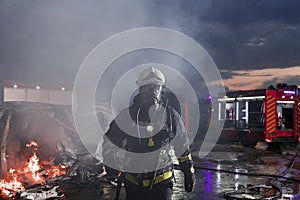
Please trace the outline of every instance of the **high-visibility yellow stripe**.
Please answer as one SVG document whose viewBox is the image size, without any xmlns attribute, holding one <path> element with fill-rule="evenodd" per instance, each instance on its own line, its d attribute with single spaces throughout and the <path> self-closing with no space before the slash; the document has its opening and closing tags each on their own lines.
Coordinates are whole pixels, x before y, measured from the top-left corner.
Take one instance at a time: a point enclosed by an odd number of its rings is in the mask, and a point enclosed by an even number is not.
<svg viewBox="0 0 300 200">
<path fill-rule="evenodd" d="M 172 171 L 167 171 L 169 172 L 166 172 L 160 175 L 156 176 L 154 183 L 155 184 L 159 183 L 172 177 L 173 175 Z M 142 183 L 143 186 L 146 187 L 150 186 L 151 182 L 151 180 L 147 179 L 145 180 L 143 180 Z"/>
<path fill-rule="evenodd" d="M 274 99 L 276 98 L 267 100 L 267 106 L 272 106 L 276 105 L 276 100 Z"/>
<path fill-rule="evenodd" d="M 268 106 L 269 107 L 273 107 L 274 106 L 275 107 L 276 102 L 274 101 L 270 102 L 272 103 L 267 102 L 269 103 Z"/>
<path fill-rule="evenodd" d="M 129 180 L 131 182 L 136 185 L 139 185 L 135 177 L 130 174 L 126 173 L 125 175 L 125 179 Z"/>
<path fill-rule="evenodd" d="M 268 127 L 267 125 L 268 128 L 266 129 L 271 130 L 276 129 L 276 121 L 274 116 L 273 118 L 268 121 Z"/>
<path fill-rule="evenodd" d="M 276 117 L 277 119 L 276 110 L 276 98 L 273 96 L 267 96 L 266 101 L 266 111 L 267 109 L 266 118 L 266 132 L 268 133 L 276 131 Z"/>
<path fill-rule="evenodd" d="M 187 154 L 189 155 L 179 157 L 178 160 L 180 162 L 184 162 L 190 160 L 192 160 L 191 154 Z"/>
<path fill-rule="evenodd" d="M 271 109 L 274 110 L 272 109 L 276 110 L 276 106 L 275 103 L 272 105 L 268 105 L 267 108 L 269 109 Z"/>
<path fill-rule="evenodd" d="M 172 171 L 168 171 L 155 177 L 154 184 L 156 184 L 168 179 L 172 177 L 173 176 L 173 172 Z M 126 179 L 136 185 L 140 185 L 139 184 L 136 178 L 132 175 L 128 173 L 126 173 L 125 176 Z M 143 179 L 141 183 L 143 187 L 147 187 L 151 185 L 152 180 L 148 179 Z"/>
<path fill-rule="evenodd" d="M 276 130 L 276 126 L 277 125 L 273 124 L 269 126 L 267 130 L 267 132 L 274 132 Z"/>
<path fill-rule="evenodd" d="M 272 110 L 272 112 L 267 114 L 267 117 L 273 119 L 271 118 L 275 118 L 275 113 L 276 115 L 275 111 L 273 112 Z"/>
</svg>

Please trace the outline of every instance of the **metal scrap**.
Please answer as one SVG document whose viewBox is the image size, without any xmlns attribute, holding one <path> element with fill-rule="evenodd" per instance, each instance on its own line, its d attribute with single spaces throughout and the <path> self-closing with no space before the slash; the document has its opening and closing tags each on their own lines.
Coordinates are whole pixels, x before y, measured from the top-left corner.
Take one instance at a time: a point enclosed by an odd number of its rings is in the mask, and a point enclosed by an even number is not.
<svg viewBox="0 0 300 200">
<path fill-rule="evenodd" d="M 61 198 L 65 195 L 63 194 L 59 194 L 57 191 L 57 190 L 59 186 L 56 186 L 51 189 L 47 190 L 38 189 L 36 190 L 29 190 L 23 191 L 20 195 L 20 196 L 22 199 L 33 200 L 45 200 L 51 198 Z"/>
</svg>

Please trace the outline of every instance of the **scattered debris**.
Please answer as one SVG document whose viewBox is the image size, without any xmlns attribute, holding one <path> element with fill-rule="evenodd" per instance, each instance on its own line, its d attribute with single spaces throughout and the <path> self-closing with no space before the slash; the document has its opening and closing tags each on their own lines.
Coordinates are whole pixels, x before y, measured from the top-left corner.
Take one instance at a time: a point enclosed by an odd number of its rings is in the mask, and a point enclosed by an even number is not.
<svg viewBox="0 0 300 200">
<path fill-rule="evenodd" d="M 269 145 L 265 142 L 258 142 L 254 148 L 259 150 L 263 150 L 263 151 L 267 150 L 267 149 Z"/>
<path fill-rule="evenodd" d="M 65 195 L 63 194 L 58 194 L 60 193 L 56 190 L 60 187 L 58 186 L 56 186 L 52 188 L 47 190 L 39 188 L 34 190 L 28 190 L 21 192 L 20 196 L 22 199 L 33 200 L 44 200 L 52 198 L 61 198 Z"/>
</svg>

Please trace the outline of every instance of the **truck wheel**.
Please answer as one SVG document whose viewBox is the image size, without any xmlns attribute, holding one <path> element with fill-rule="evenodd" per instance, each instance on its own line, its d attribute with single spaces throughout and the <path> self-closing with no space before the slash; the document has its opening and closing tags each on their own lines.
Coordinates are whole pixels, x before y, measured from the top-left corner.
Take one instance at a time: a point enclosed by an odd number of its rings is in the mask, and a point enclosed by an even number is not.
<svg viewBox="0 0 300 200">
<path fill-rule="evenodd" d="M 250 144 L 248 135 L 246 134 L 245 134 L 241 137 L 241 141 L 243 145 L 243 146 L 248 147 L 249 147 Z"/>
<path fill-rule="evenodd" d="M 268 146 L 267 150 L 270 151 L 274 152 L 275 153 L 282 154 L 282 152 L 281 143 L 268 143 L 269 146 Z"/>
<path fill-rule="evenodd" d="M 257 144 L 259 142 L 255 140 L 251 140 L 250 143 L 250 147 L 254 148 Z"/>
<path fill-rule="evenodd" d="M 252 149 L 255 145 L 256 147 L 256 145 L 258 141 L 251 139 L 248 134 L 244 134 L 242 137 L 242 142 L 243 146 L 247 147 L 251 147 Z"/>
</svg>

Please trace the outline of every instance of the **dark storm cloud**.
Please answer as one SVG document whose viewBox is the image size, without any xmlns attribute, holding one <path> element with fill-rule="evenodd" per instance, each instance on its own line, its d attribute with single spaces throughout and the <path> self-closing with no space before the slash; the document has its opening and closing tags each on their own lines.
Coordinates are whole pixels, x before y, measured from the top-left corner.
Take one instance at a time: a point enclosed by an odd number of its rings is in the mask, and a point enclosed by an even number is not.
<svg viewBox="0 0 300 200">
<path fill-rule="evenodd" d="M 300 1 L 292 0 L 285 1 L 279 0 L 271 1 L 236 1 L 232 0 L 226 1 L 216 1 L 211 4 L 210 12 L 205 12 L 208 14 L 202 20 L 209 24 L 215 25 L 215 28 L 210 31 L 203 33 L 205 40 L 210 39 L 206 46 L 217 64 L 220 68 L 233 69 L 238 69 L 242 67 L 249 69 L 265 67 L 269 68 L 275 66 L 292 66 L 300 63 L 300 59 L 295 52 L 300 51 L 299 28 L 300 16 L 298 9 L 300 5 Z M 201 37 L 197 38 L 201 41 Z"/>
<path fill-rule="evenodd" d="M 74 78 L 77 70 L 85 57 L 95 46 L 108 37 L 118 32 L 138 27 L 149 26 L 155 26 L 168 28 L 180 31 L 190 36 L 200 43 L 209 53 L 220 69 L 227 69 L 231 70 L 268 68 L 276 66 L 282 67 L 300 65 L 300 59 L 297 53 L 300 49 L 300 21 L 298 9 L 300 5 L 300 1 L 294 0 L 275 0 L 269 1 L 253 0 L 249 1 L 229 0 L 182 1 L 176 0 L 155 0 L 151 1 L 141 0 L 105 1 L 89 0 L 85 1 L 69 0 L 56 1 L 18 0 L 1 0 L 0 7 L 0 66 L 2 78 L 11 79 L 38 79 L 42 80 L 49 79 L 57 80 Z M 225 78 L 233 75 L 223 73 Z"/>
<path fill-rule="evenodd" d="M 250 73 L 245 72 L 247 73 L 231 73 L 233 74 L 242 76 L 247 77 L 251 77 L 252 76 L 259 77 L 260 76 L 264 77 L 273 76 L 270 74 L 262 74 L 258 75 L 256 74 L 254 75 L 249 72 Z"/>
<path fill-rule="evenodd" d="M 274 79 L 263 82 L 262 86 L 266 88 L 272 85 L 275 87 L 276 87 L 276 84 L 279 83 L 284 83 L 288 85 L 295 85 L 295 83 L 299 83 L 300 81 L 300 75 L 296 76 L 291 76 L 284 80 L 286 81 L 282 82 L 279 78 L 274 78 Z"/>
<path fill-rule="evenodd" d="M 220 70 L 221 75 L 223 79 L 228 79 L 234 77 L 232 76 L 240 75 L 238 73 L 227 70 Z"/>
<path fill-rule="evenodd" d="M 300 2 L 296 0 L 272 0 L 272 2 L 268 1 L 254 0 L 250 1 L 228 0 L 213 0 L 211 6 L 211 11 L 214 13 L 207 13 L 205 20 L 212 22 L 216 22 L 226 24 L 231 28 L 236 30 L 253 23 L 269 21 L 272 21 L 283 24 L 296 24 L 300 21 L 299 10 Z"/>
</svg>

